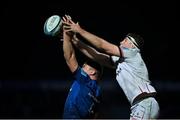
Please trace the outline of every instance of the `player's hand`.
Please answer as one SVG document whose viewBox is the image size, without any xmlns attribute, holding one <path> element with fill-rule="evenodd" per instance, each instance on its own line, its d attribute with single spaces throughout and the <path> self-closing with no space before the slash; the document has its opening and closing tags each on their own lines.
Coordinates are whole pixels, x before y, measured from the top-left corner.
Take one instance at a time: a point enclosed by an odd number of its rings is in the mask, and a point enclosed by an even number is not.
<svg viewBox="0 0 180 120">
<path fill-rule="evenodd" d="M 68 30 L 69 29 L 65 29 L 67 28 L 67 24 L 72 22 L 69 20 L 71 20 L 71 16 L 70 15 L 66 15 L 62 17 L 63 23 L 63 31 L 67 34 L 72 37 L 74 33 L 73 32 Z"/>
<path fill-rule="evenodd" d="M 69 15 L 65 15 L 65 17 L 64 15 L 62 21 L 63 19 L 63 30 L 66 31 L 67 24 L 70 23 L 71 17 Z"/>
<path fill-rule="evenodd" d="M 72 19 L 70 15 L 67 15 L 63 16 L 63 21 L 65 24 L 70 22 L 71 18 Z"/>
<path fill-rule="evenodd" d="M 72 20 L 70 16 L 66 15 L 63 17 L 63 21 L 64 27 L 63 27 L 65 31 L 71 31 L 75 33 L 78 33 L 81 28 L 79 24 L 77 23 L 79 22 L 76 23 Z"/>
</svg>

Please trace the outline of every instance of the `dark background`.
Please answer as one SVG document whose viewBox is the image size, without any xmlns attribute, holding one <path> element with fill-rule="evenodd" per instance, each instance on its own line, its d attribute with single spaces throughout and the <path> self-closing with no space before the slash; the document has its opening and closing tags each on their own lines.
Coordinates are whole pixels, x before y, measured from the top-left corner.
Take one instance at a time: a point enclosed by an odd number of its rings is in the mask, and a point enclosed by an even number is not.
<svg viewBox="0 0 180 120">
<path fill-rule="evenodd" d="M 50 16 L 56 14 L 63 16 L 64 14 L 68 14 L 84 28 L 89 31 L 103 38 L 112 43 L 118 44 L 128 32 L 135 32 L 141 34 L 145 40 L 145 44 L 142 55 L 147 65 L 149 72 L 149 76 L 158 93 L 157 98 L 161 109 L 160 118 L 180 118 L 179 102 L 180 98 L 179 66 L 179 31 L 177 19 L 178 15 L 177 11 L 177 1 L 129 1 L 131 0 L 123 1 L 67 1 L 63 0 L 41 1 L 14 1 L 6 0 L 1 5 L 2 12 L 1 17 L 1 31 L 0 56 L 1 62 L 0 67 L 1 71 L 0 78 L 0 91 L 1 95 L 0 104 L 0 118 L 61 118 L 64 102 L 71 84 L 71 74 L 67 66 L 63 57 L 62 44 L 58 39 L 47 36 L 43 33 L 43 26 L 46 19 Z M 111 70 L 105 69 L 102 83 L 101 83 L 104 90 L 104 98 L 102 102 L 101 113 L 100 118 L 129 118 L 129 104 L 122 91 L 115 79 L 115 73 Z M 85 57 L 81 53 L 77 51 L 77 56 L 80 63 L 82 63 Z"/>
</svg>

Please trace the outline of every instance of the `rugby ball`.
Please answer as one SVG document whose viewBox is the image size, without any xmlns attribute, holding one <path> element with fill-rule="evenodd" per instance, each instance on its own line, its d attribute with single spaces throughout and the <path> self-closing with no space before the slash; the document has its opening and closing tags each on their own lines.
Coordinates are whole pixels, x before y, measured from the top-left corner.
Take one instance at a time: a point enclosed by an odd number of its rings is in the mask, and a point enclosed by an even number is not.
<svg viewBox="0 0 180 120">
<path fill-rule="evenodd" d="M 53 15 L 48 18 L 47 19 L 44 24 L 44 33 L 47 35 L 52 36 L 56 36 L 61 32 L 62 28 L 62 20 L 60 16 L 58 15 Z"/>
</svg>

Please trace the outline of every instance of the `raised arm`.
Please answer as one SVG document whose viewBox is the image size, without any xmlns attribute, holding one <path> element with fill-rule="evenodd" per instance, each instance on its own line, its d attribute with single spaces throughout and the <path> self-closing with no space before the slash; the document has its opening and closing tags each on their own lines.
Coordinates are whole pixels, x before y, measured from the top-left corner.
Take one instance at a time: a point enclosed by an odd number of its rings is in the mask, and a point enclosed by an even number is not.
<svg viewBox="0 0 180 120">
<path fill-rule="evenodd" d="M 73 35 L 67 34 L 69 33 L 64 30 L 63 33 L 63 40 L 64 38 L 63 43 L 63 47 L 64 57 L 68 66 L 71 71 L 72 72 L 73 72 L 77 69 L 78 65 L 78 63 L 76 59 L 75 52 L 71 42 L 72 36 Z"/>
<path fill-rule="evenodd" d="M 76 47 L 77 48 L 85 55 L 89 58 L 99 63 L 100 64 L 109 68 L 115 68 L 115 67 L 112 63 L 110 59 L 110 56 L 106 54 L 102 53 L 99 52 L 92 47 L 86 44 L 81 41 L 74 35 L 73 39 L 72 40 L 73 43 Z"/>
<path fill-rule="evenodd" d="M 110 55 L 121 56 L 120 53 L 119 48 L 115 45 L 105 40 L 104 39 L 97 36 L 91 33 L 80 27 L 80 25 L 75 23 L 71 20 L 71 22 L 69 23 L 65 23 L 69 26 L 66 28 L 70 31 L 72 31 L 76 33 L 78 33 L 90 43 L 98 49 L 101 50 L 106 53 Z"/>
</svg>

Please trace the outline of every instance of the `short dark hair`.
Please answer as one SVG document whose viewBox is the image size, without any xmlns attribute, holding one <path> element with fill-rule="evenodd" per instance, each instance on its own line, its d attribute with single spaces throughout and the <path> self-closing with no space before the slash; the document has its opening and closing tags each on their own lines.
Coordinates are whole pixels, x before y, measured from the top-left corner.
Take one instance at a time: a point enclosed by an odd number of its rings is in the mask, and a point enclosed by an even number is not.
<svg viewBox="0 0 180 120">
<path fill-rule="evenodd" d="M 142 38 L 143 37 L 138 34 L 134 33 L 128 33 L 126 36 L 128 37 L 129 36 L 135 39 L 135 40 L 137 44 L 138 45 L 135 44 L 137 48 L 141 49 L 143 47 L 144 43 L 144 39 Z"/>
<path fill-rule="evenodd" d="M 103 66 L 97 62 L 93 60 L 89 59 L 87 60 L 86 60 L 85 64 L 86 64 L 94 68 L 99 72 L 100 76 L 102 76 L 103 72 Z"/>
</svg>

